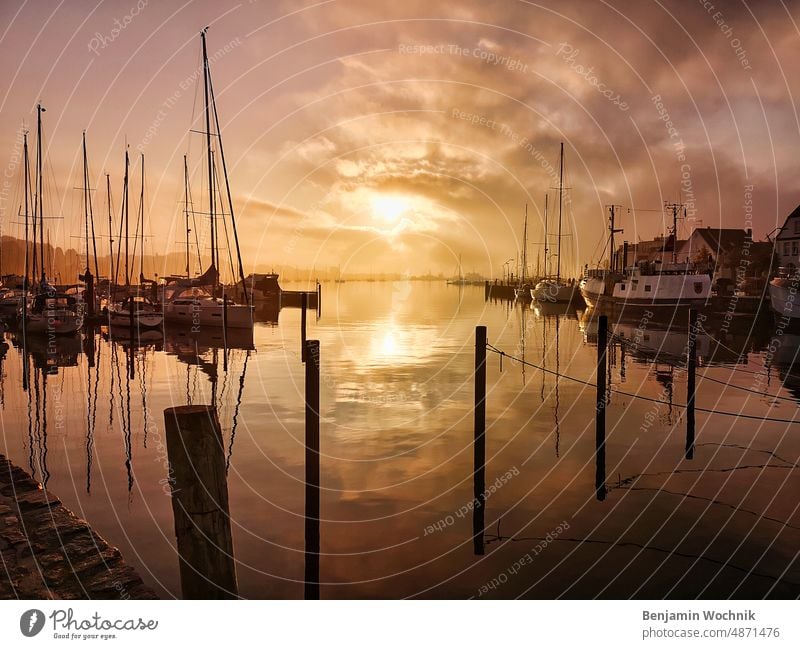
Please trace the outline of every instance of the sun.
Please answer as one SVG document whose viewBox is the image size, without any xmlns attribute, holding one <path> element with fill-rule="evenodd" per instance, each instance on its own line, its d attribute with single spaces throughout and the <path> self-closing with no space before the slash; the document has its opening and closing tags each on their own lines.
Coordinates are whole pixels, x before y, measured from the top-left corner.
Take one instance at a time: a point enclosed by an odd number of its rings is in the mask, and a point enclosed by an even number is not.
<svg viewBox="0 0 800 649">
<path fill-rule="evenodd" d="M 376 218 L 381 218 L 389 223 L 396 223 L 409 207 L 408 200 L 401 196 L 380 194 L 372 197 L 371 202 L 373 213 Z"/>
</svg>

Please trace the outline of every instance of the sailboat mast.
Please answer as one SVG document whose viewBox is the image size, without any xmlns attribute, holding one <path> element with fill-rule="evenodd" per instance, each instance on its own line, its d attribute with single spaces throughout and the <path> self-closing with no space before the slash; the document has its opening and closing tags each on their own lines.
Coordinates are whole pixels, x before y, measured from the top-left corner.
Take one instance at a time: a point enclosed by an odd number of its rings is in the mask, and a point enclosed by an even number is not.
<svg viewBox="0 0 800 649">
<path fill-rule="evenodd" d="M 28 279 L 29 267 L 29 249 L 28 245 L 29 231 L 30 188 L 29 183 L 30 179 L 28 142 L 27 137 L 28 134 L 26 129 L 23 138 L 24 174 L 24 192 L 25 212 L 24 216 L 25 234 L 25 260 L 23 288 L 23 308 L 27 300 Z"/>
<path fill-rule="evenodd" d="M 35 211 L 38 217 L 39 225 L 39 237 L 41 273 L 41 280 L 43 284 L 46 280 L 44 245 L 43 214 L 42 183 L 42 112 L 46 112 L 44 108 L 40 103 L 37 106 L 37 168 L 36 195 L 37 207 Z"/>
<path fill-rule="evenodd" d="M 129 264 L 129 215 L 129 211 L 128 207 L 129 203 L 129 155 L 126 148 L 125 157 L 124 192 L 123 203 L 123 214 L 125 241 L 125 271 L 126 289 L 130 287 Z"/>
<path fill-rule="evenodd" d="M 144 153 L 141 153 L 141 183 L 140 198 L 139 229 L 141 233 L 140 240 L 140 273 L 139 284 L 141 284 L 144 278 L 143 269 L 144 251 L 143 253 L 144 243 L 144 219 L 145 177 L 145 164 Z"/>
<path fill-rule="evenodd" d="M 110 174 L 106 172 L 107 188 L 108 227 L 109 245 L 109 295 L 111 295 L 112 288 L 111 287 L 112 277 L 115 282 L 113 250 L 113 234 L 112 225 L 111 202 L 111 195 Z"/>
<path fill-rule="evenodd" d="M 207 56 L 206 33 L 208 28 L 206 27 L 201 32 L 204 75 L 204 90 L 205 120 L 207 151 L 208 182 L 209 200 L 209 213 L 211 233 L 211 262 L 216 272 L 217 265 L 216 256 L 216 235 L 214 182 L 213 173 L 213 153 L 211 131 L 211 110 L 209 98 L 209 80 L 210 74 L 208 56 Z M 214 295 L 216 296 L 218 283 L 215 278 L 214 287 Z"/>
<path fill-rule="evenodd" d="M 210 93 L 212 107 L 214 115 L 214 123 L 216 130 L 219 150 L 226 190 L 229 211 L 236 249 L 238 266 L 243 291 L 244 303 L 249 304 L 248 292 L 246 284 L 241 252 L 240 248 L 233 204 L 222 138 L 214 91 L 211 77 L 209 69 L 208 76 L 208 86 Z"/>
<path fill-rule="evenodd" d="M 563 141 L 560 147 L 560 162 L 559 185 L 559 213 L 558 232 L 557 255 L 557 280 L 560 280 L 561 258 L 562 217 L 563 199 L 563 170 L 564 148 Z"/>
<path fill-rule="evenodd" d="M 550 269 L 548 255 L 549 250 L 548 245 L 548 195 L 546 192 L 545 196 L 544 219 L 544 272 L 545 276 L 550 276 Z"/>
<path fill-rule="evenodd" d="M 527 256 L 527 202 L 525 205 L 524 227 L 523 238 L 523 257 L 522 280 L 522 285 L 524 285 L 526 280 Z"/>
<path fill-rule="evenodd" d="M 86 267 L 87 271 L 89 267 L 89 198 L 88 175 L 88 166 L 86 146 L 86 136 L 84 130 L 82 139 L 83 159 L 84 209 L 85 243 Z"/>
<path fill-rule="evenodd" d="M 185 196 L 184 204 L 185 220 L 186 246 L 186 275 L 188 280 L 191 277 L 190 272 L 190 244 L 189 237 L 190 233 L 189 220 L 189 200 L 188 196 L 189 192 L 188 169 L 187 156 L 184 154 L 184 174 Z"/>
</svg>

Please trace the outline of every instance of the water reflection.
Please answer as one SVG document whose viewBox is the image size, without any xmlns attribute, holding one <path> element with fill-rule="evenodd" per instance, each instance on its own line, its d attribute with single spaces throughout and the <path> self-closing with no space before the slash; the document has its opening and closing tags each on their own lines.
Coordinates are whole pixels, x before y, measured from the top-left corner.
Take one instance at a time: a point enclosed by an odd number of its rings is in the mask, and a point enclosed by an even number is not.
<svg viewBox="0 0 800 649">
<path fill-rule="evenodd" d="M 796 468 L 800 442 L 784 424 L 699 415 L 693 461 L 687 463 L 682 415 L 686 330 L 648 323 L 646 341 L 634 323 L 613 323 L 607 356 L 608 432 L 604 458 L 598 451 L 593 422 L 595 389 L 571 379 L 593 383 L 597 357 L 596 316 L 589 310 L 483 302 L 483 289 L 414 281 L 401 285 L 347 282 L 328 297 L 322 318 L 310 324 L 309 336 L 322 340 L 322 456 L 319 485 L 307 492 L 303 405 L 303 367 L 298 357 L 299 311 L 287 308 L 264 317 L 252 334 L 209 332 L 188 336 L 170 330 L 153 340 L 110 335 L 103 328 L 48 346 L 7 331 L 0 355 L 0 404 L 6 432 L 2 453 L 30 469 L 71 507 L 83 513 L 165 597 L 183 596 L 181 566 L 175 551 L 176 520 L 171 495 L 163 492 L 170 473 L 162 411 L 177 405 L 215 405 L 220 426 L 220 470 L 229 491 L 230 533 L 236 552 L 236 583 L 240 597 L 316 597 L 322 555 L 325 597 L 470 597 L 567 520 L 571 529 L 492 595 L 503 597 L 788 595 L 800 577 L 790 558 L 799 542 L 800 520 L 790 507 L 800 483 Z M 800 341 L 785 334 L 773 354 L 769 352 L 774 327 L 722 332 L 708 324 L 699 336 L 699 405 L 791 420 L 800 394 L 800 378 L 793 360 Z M 473 452 L 474 325 L 487 325 L 490 342 L 526 363 L 491 356 L 487 366 L 487 433 Z M 778 579 L 747 576 L 731 566 L 750 567 L 759 556 L 759 572 Z M 455 515 L 487 488 L 493 493 L 462 516 Z M 493 491 L 494 480 L 514 468 L 514 477 Z M 657 400 L 644 402 L 618 393 L 622 390 Z M 702 374 L 734 384 L 728 387 L 704 380 Z M 454 520 L 426 534 L 432 522 Z M 606 502 L 597 502 L 599 484 Z"/>
</svg>

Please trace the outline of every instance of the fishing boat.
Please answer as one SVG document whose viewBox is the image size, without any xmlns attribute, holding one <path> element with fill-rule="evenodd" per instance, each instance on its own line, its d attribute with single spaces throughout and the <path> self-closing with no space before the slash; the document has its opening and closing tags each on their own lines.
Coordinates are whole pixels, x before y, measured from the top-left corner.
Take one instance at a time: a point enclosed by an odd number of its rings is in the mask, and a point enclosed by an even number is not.
<svg viewBox="0 0 800 649">
<path fill-rule="evenodd" d="M 459 254 L 458 270 L 458 274 L 457 278 L 447 280 L 447 284 L 450 285 L 464 286 L 470 283 L 463 275 L 462 270 L 461 255 Z"/>
<path fill-rule="evenodd" d="M 249 290 L 245 279 L 223 144 L 220 124 L 210 70 L 206 41 L 207 27 L 200 32 L 204 75 L 203 82 L 208 203 L 208 210 L 204 214 L 209 217 L 211 259 L 208 268 L 199 276 L 192 279 L 189 267 L 189 216 L 195 215 L 189 193 L 188 166 L 184 157 L 186 230 L 187 242 L 187 273 L 185 277 L 169 276 L 161 287 L 161 299 L 165 321 L 190 326 L 193 332 L 199 327 L 252 328 L 254 308 L 251 303 Z M 235 247 L 241 293 L 244 304 L 236 303 L 231 292 L 227 293 L 220 281 L 218 225 L 225 217 L 229 217 Z M 217 137 L 217 148 L 212 145 L 212 137 Z M 222 179 L 217 178 L 217 169 L 222 170 Z M 229 233 L 225 224 L 225 239 Z M 229 256 L 233 267 L 233 258 Z"/>
<path fill-rule="evenodd" d="M 616 205 L 609 205 L 609 237 L 608 248 L 609 252 L 608 267 L 586 268 L 583 276 L 579 283 L 579 290 L 584 301 L 591 307 L 599 308 L 613 293 L 614 286 L 624 275 L 618 270 L 616 261 L 614 235 L 624 231 L 615 227 Z M 622 266 L 626 265 L 623 260 Z"/>
<path fill-rule="evenodd" d="M 531 297 L 538 302 L 563 303 L 568 303 L 580 297 L 574 281 L 564 281 L 561 276 L 561 250 L 562 228 L 563 191 L 564 146 L 562 142 L 560 148 L 559 198 L 557 248 L 557 269 L 555 277 L 546 277 L 540 280 L 531 290 Z"/>
<path fill-rule="evenodd" d="M 0 293 L 0 317 L 12 317 L 16 316 L 21 306 L 23 298 L 25 294 L 21 289 L 17 289 L 5 288 Z"/>
<path fill-rule="evenodd" d="M 669 204 L 665 207 L 671 211 L 673 223 L 670 238 L 672 242 L 671 261 L 666 262 L 662 259 L 639 262 L 624 269 L 622 276 L 615 279 L 611 293 L 608 300 L 617 311 L 628 310 L 651 310 L 655 314 L 668 314 L 677 310 L 692 307 L 702 307 L 710 300 L 712 287 L 711 277 L 706 269 L 700 269 L 692 262 L 678 263 L 676 255 L 677 241 L 677 222 L 679 211 L 683 206 L 679 204 Z"/>
</svg>

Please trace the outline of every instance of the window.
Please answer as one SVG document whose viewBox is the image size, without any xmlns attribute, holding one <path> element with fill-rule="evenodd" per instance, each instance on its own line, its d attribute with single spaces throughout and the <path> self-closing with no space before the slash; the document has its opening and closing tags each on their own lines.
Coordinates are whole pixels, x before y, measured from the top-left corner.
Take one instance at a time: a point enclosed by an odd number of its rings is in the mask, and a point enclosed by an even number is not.
<svg viewBox="0 0 800 649">
<path fill-rule="evenodd" d="M 650 292 L 651 290 L 651 285 L 645 284 L 644 288 L 645 292 Z"/>
<path fill-rule="evenodd" d="M 623 282 L 620 286 L 622 291 L 626 290 L 626 286 Z"/>
<path fill-rule="evenodd" d="M 793 226 L 794 234 L 800 234 L 800 219 L 795 219 L 793 222 Z"/>
<path fill-rule="evenodd" d="M 798 241 L 792 241 L 792 256 L 796 257 L 799 253 L 798 246 Z"/>
<path fill-rule="evenodd" d="M 790 255 L 790 244 L 787 240 L 787 242 L 784 242 L 783 249 L 783 254 L 787 256 Z"/>
</svg>

